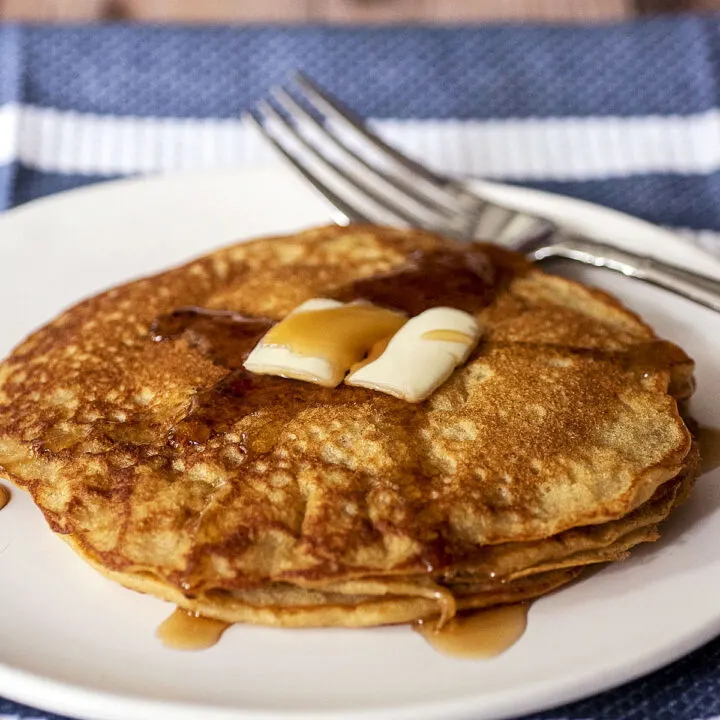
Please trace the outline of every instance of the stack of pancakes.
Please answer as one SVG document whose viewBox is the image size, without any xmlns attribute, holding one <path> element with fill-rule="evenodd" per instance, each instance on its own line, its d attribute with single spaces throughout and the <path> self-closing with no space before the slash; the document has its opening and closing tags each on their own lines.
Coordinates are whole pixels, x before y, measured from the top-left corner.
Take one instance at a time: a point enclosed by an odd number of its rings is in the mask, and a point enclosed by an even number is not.
<svg viewBox="0 0 720 720">
<path fill-rule="evenodd" d="M 658 538 L 658 526 L 689 491 L 697 470 L 697 450 L 677 408 L 692 392 L 693 362 L 610 296 L 540 270 L 516 254 L 488 245 L 464 246 L 428 233 L 359 226 L 345 229 L 330 227 L 233 246 L 162 274 L 119 287 L 73 307 L 23 342 L 0 367 L 0 467 L 5 475 L 30 492 L 53 530 L 107 577 L 211 618 L 283 626 L 362 626 L 404 622 L 536 597 L 570 582 L 588 566 L 624 558 L 634 545 Z M 425 402 L 415 405 L 370 390 L 341 386 L 332 390 L 293 380 L 251 377 L 242 367 L 243 357 L 264 331 L 307 299 L 321 297 L 368 300 L 413 314 L 439 304 L 472 311 L 485 331 L 470 359 Z"/>
</svg>

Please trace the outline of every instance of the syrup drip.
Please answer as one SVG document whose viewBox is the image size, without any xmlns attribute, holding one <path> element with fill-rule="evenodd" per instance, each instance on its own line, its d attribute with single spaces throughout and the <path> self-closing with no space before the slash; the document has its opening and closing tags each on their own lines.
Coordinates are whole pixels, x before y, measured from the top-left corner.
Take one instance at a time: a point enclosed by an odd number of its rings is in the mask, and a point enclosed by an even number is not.
<svg viewBox="0 0 720 720">
<path fill-rule="evenodd" d="M 192 651 L 206 649 L 213 646 L 218 642 L 224 631 L 228 628 L 230 624 L 217 620 L 203 617 L 193 613 L 177 608 L 158 628 L 157 635 L 164 645 L 171 649 Z"/>
<path fill-rule="evenodd" d="M 10 499 L 10 492 L 4 487 L 0 485 L 0 511 L 9 503 Z"/>
<path fill-rule="evenodd" d="M 720 429 L 708 427 L 698 427 L 696 434 L 700 451 L 700 474 L 706 474 L 720 467 Z"/>
<path fill-rule="evenodd" d="M 412 628 L 424 637 L 434 650 L 451 657 L 462 659 L 487 659 L 498 656 L 514 645 L 524 634 L 527 625 L 528 603 L 521 603 L 481 611 L 466 613 L 457 616 L 438 629 L 439 619 L 416 621 Z M 156 634 L 166 647 L 177 650 L 194 651 L 210 648 L 216 644 L 230 624 L 177 608 L 159 627 Z"/>
<path fill-rule="evenodd" d="M 413 624 L 413 629 L 424 637 L 434 650 L 448 656 L 461 659 L 486 659 L 498 656 L 514 645 L 523 636 L 527 625 L 528 603 L 519 603 L 486 610 L 460 614 L 438 629 L 438 619 L 419 621 Z"/>
</svg>

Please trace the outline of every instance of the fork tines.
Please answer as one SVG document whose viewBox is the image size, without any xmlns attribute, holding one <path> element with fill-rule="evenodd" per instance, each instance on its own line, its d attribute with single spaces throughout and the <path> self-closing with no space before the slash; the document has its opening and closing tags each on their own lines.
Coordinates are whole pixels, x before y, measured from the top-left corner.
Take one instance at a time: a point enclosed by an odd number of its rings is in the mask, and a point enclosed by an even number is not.
<svg viewBox="0 0 720 720">
<path fill-rule="evenodd" d="M 389 146 L 363 123 L 360 118 L 308 78 L 298 73 L 287 86 L 271 88 L 269 97 L 259 102 L 248 117 L 265 137 L 330 203 L 336 211 L 334 218 L 338 223 L 363 222 L 419 227 L 464 238 L 471 235 L 485 203 L 460 185 L 436 174 Z"/>
</svg>

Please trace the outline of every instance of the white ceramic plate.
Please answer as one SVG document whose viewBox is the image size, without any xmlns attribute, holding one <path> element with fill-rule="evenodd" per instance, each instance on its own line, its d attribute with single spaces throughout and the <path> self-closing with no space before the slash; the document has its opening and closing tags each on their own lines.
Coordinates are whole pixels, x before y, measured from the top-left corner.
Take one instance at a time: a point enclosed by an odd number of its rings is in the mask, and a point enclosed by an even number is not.
<svg viewBox="0 0 720 720">
<path fill-rule="evenodd" d="M 0 515 L 0 695 L 56 712 L 94 720 L 211 720 L 327 717 L 424 720 L 503 718 L 555 705 L 608 688 L 668 663 L 720 633 L 720 472 L 701 478 L 691 500 L 669 521 L 662 541 L 638 550 L 629 561 L 609 567 L 532 606 L 528 631 L 516 646 L 497 659 L 481 662 L 453 660 L 434 653 L 421 637 L 404 627 L 362 630 L 278 630 L 234 625 L 216 647 L 198 654 L 166 650 L 153 635 L 172 607 L 160 601 L 125 590 L 96 574 L 51 533 L 26 495 L 16 491 L 11 504 Z M 325 222 L 325 206 L 292 175 L 274 170 L 217 173 L 114 183 L 64 194 L 25 206 L 1 217 L 0 353 L 4 355 L 29 331 L 53 317 L 61 308 L 103 288 L 163 268 L 233 240 Z M 703 423 L 720 428 L 720 316 L 660 290 L 608 273 L 563 265 L 562 270 L 607 289 L 645 316 L 661 334 L 683 345 L 697 360 L 698 393 L 693 401 L 694 415 Z M 648 224 L 592 205 L 531 191 L 484 184 L 497 199 L 541 211 L 608 240 L 626 244 L 720 276 L 720 264 L 697 249 Z"/>
</svg>

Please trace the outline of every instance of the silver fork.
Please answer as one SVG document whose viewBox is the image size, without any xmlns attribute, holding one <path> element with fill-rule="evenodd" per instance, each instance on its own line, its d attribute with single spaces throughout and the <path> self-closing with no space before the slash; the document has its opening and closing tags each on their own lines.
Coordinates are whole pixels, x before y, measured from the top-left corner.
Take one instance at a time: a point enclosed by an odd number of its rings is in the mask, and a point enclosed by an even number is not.
<svg viewBox="0 0 720 720">
<path fill-rule="evenodd" d="M 422 228 L 467 241 L 487 239 L 524 254 L 534 262 L 558 256 L 598 267 L 602 267 L 654 284 L 720 312 L 720 281 L 563 230 L 550 220 L 502 206 L 484 199 L 461 182 L 437 174 L 391 147 L 371 130 L 360 117 L 304 75 L 297 72 L 287 86 L 271 88 L 269 99 L 259 101 L 248 118 L 289 163 L 318 190 L 330 205 L 330 217 L 338 224 L 345 225 L 357 222 Z"/>
</svg>

